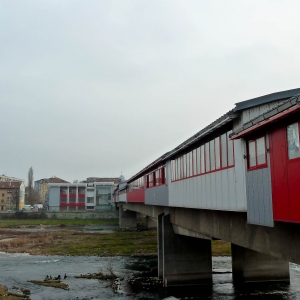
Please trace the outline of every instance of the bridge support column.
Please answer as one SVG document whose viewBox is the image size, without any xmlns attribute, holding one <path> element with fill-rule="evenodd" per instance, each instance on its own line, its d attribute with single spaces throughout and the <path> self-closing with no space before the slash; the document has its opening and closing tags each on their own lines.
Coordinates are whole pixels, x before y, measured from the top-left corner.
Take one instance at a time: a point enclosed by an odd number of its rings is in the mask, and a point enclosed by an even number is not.
<svg viewBox="0 0 300 300">
<path fill-rule="evenodd" d="M 162 224 L 164 214 L 160 214 L 157 218 L 157 236 L 158 254 L 158 277 L 159 279 L 163 279 L 163 229 Z"/>
<path fill-rule="evenodd" d="M 233 280 L 238 283 L 254 282 L 277 281 L 290 283 L 289 268 L 289 262 L 284 261 L 278 258 L 252 250 L 233 244 L 231 244 L 232 256 L 232 272 Z"/>
<path fill-rule="evenodd" d="M 175 234 L 174 233 L 172 225 L 170 222 L 170 216 L 169 214 L 162 217 L 162 240 L 163 248 L 162 246 L 163 254 L 163 275 L 164 287 L 181 286 L 211 284 L 212 282 L 212 267 L 211 244 L 210 240 L 201 239 Z"/>
<path fill-rule="evenodd" d="M 136 212 L 128 210 L 124 210 L 123 207 L 123 205 L 120 205 L 119 210 L 119 226 L 120 228 L 135 229 L 137 228 L 137 221 Z"/>
<path fill-rule="evenodd" d="M 146 218 L 146 225 L 148 229 L 158 228 L 157 227 L 157 222 L 155 218 L 152 218 L 148 216 Z"/>
</svg>

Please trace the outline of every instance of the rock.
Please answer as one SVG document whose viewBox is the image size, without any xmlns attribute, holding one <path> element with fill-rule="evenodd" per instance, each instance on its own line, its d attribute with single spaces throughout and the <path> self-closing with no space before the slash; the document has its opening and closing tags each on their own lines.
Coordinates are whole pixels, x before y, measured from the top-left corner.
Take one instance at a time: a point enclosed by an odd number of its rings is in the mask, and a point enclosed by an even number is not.
<svg viewBox="0 0 300 300">
<path fill-rule="evenodd" d="M 0 295 L 4 295 L 7 294 L 8 288 L 4 285 L 0 285 Z"/>
</svg>

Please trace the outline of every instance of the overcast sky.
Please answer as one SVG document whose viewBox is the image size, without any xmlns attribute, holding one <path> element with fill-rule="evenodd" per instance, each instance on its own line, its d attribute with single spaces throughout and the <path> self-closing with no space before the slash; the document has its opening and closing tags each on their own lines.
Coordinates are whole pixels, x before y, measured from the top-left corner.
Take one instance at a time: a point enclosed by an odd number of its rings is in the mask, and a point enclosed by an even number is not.
<svg viewBox="0 0 300 300">
<path fill-rule="evenodd" d="M 224 1 L 128 0 L 110 1 L 96 0 L 2 0 L 0 4 L 0 152 L 0 174 L 27 179 L 27 171 L 32 165 L 34 172 L 34 180 L 56 176 L 69 181 L 80 180 L 94 176 L 103 177 L 124 175 L 128 179 L 158 157 L 170 150 L 234 107 L 237 102 L 279 91 L 300 87 L 300 20 L 299 16 L 300 2 L 295 0 L 249 1 Z"/>
</svg>

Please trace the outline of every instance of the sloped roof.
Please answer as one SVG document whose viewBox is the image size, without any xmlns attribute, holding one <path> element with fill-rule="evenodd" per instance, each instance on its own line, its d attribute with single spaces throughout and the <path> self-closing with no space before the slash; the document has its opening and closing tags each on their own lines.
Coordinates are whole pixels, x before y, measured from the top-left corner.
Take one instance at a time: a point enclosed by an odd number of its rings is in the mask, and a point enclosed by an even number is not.
<svg viewBox="0 0 300 300">
<path fill-rule="evenodd" d="M 67 181 L 57 177 L 52 177 L 50 178 L 45 178 L 38 180 L 37 181 L 37 182 L 44 183 L 71 183 Z"/>
<path fill-rule="evenodd" d="M 6 182 L 0 182 L 0 189 L 13 189 L 20 188 L 20 187 L 22 183 L 23 182 L 15 181 L 8 181 Z"/>
<path fill-rule="evenodd" d="M 116 184 L 120 182 L 120 178 L 113 178 L 109 177 L 111 178 L 105 177 L 102 178 L 98 177 L 91 177 L 87 178 L 87 180 L 82 181 L 83 183 L 98 182 L 114 182 Z"/>
</svg>

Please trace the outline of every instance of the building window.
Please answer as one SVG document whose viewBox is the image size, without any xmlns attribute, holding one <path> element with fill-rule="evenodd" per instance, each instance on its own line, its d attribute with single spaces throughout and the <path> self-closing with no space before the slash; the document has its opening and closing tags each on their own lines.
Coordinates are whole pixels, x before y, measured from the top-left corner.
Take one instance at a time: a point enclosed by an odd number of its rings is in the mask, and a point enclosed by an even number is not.
<svg viewBox="0 0 300 300">
<path fill-rule="evenodd" d="M 287 127 L 287 135 L 288 153 L 288 158 L 291 159 L 298 158 L 300 157 L 299 142 L 299 132 L 298 123 L 293 123 Z"/>
<path fill-rule="evenodd" d="M 248 169 L 253 169 L 265 167 L 267 166 L 266 147 L 265 137 L 264 136 L 259 138 L 250 140 L 248 142 Z"/>
<path fill-rule="evenodd" d="M 94 203 L 94 197 L 87 197 L 87 203 Z"/>
</svg>

